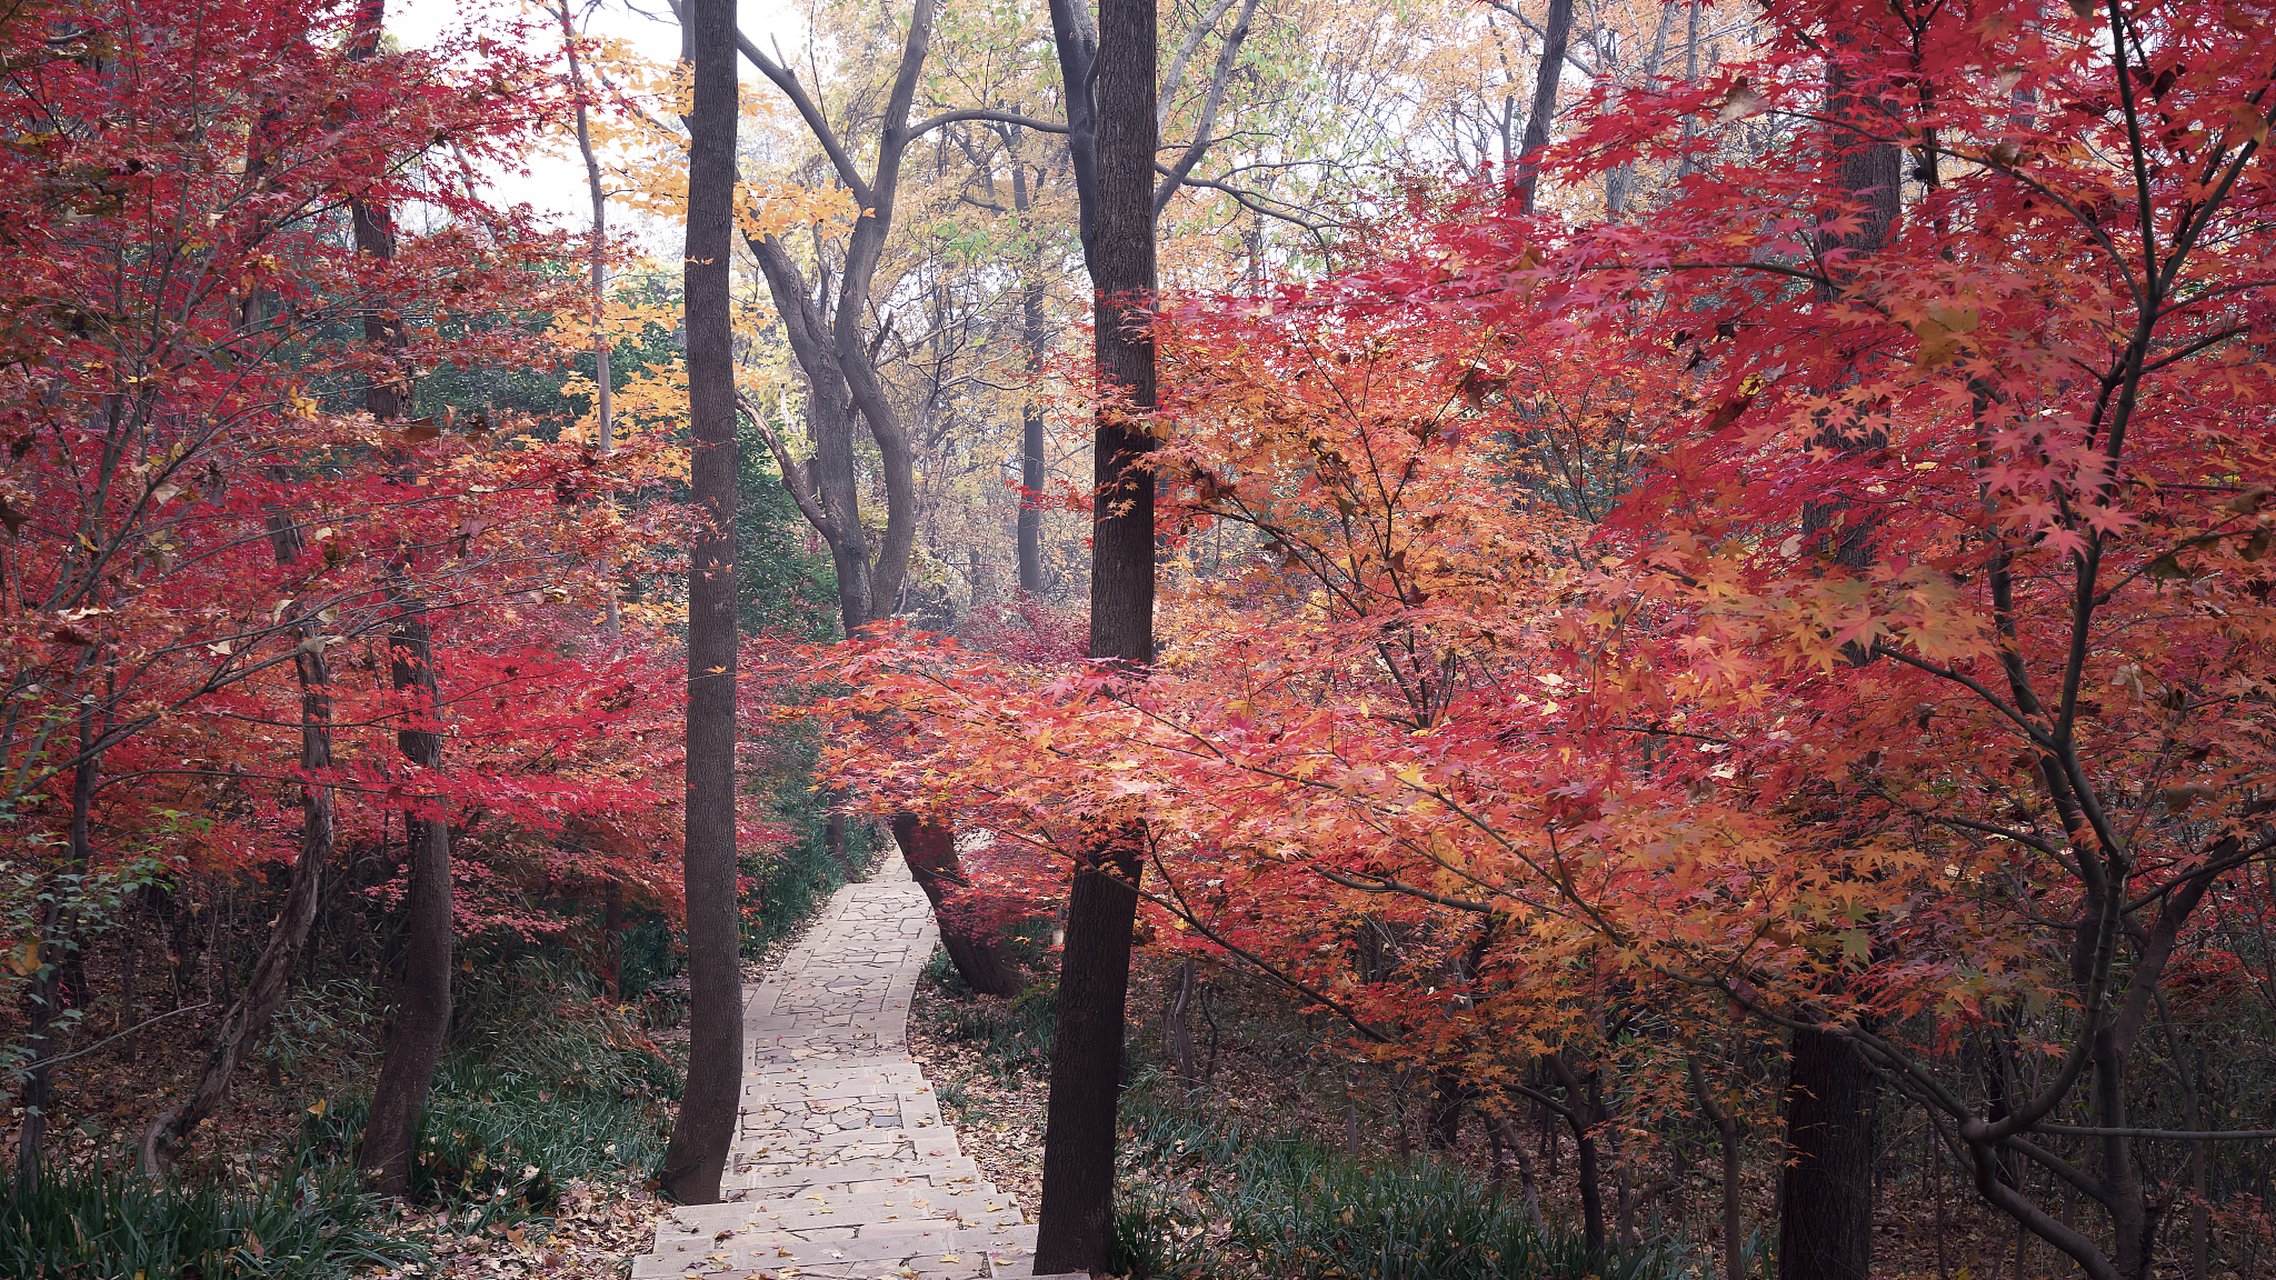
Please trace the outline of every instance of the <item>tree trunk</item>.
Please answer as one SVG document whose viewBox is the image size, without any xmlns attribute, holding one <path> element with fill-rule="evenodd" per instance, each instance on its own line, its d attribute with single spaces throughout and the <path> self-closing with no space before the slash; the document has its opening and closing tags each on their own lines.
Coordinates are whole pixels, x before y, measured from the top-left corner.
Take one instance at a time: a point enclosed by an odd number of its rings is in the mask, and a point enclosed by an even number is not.
<svg viewBox="0 0 2276 1280">
<path fill-rule="evenodd" d="M 682 1204 L 716 1202 L 737 1122 L 743 1054 L 737 882 L 735 745 L 736 735 L 737 587 L 736 556 L 737 452 L 731 323 L 730 268 L 738 98 L 733 0 L 688 0 L 683 27 L 683 55 L 693 68 L 688 214 L 684 272 L 690 415 L 694 445 L 692 494 L 700 515 L 691 549 L 684 876 L 687 913 L 691 1038 L 688 1081 L 664 1163 L 662 1189 Z"/>
<path fill-rule="evenodd" d="M 1193 1038 L 1191 1034 L 1190 1015 L 1196 984 L 1196 970 L 1194 960 L 1189 957 L 1180 963 L 1174 990 L 1165 1004 L 1164 1039 L 1181 1084 L 1190 1089 L 1196 1086 Z"/>
<path fill-rule="evenodd" d="M 1601 1173 L 1595 1136 L 1610 1114 L 1601 1099 L 1601 1081 L 1598 1071 L 1592 1068 L 1584 1078 L 1558 1054 L 1548 1054 L 1542 1061 L 1566 1091 L 1567 1103 L 1563 1116 L 1576 1141 L 1576 1182 L 1583 1213 L 1584 1243 L 1593 1263 L 1604 1260 L 1609 1242 L 1602 1200 Z"/>
<path fill-rule="evenodd" d="M 454 936 L 449 824 L 435 800 L 429 806 L 404 810 L 409 860 L 404 954 L 385 1037 L 385 1051 L 359 1153 L 359 1166 L 373 1174 L 383 1195 L 405 1196 L 421 1117 L 449 1026 L 451 1007 L 450 978 Z M 416 771 L 410 781 L 441 770 L 440 736 L 436 729 L 439 701 L 429 629 L 408 600 L 405 613 L 389 639 L 393 685 L 409 704 L 398 737 L 399 750 Z"/>
<path fill-rule="evenodd" d="M 1434 1076 L 1433 1106 L 1428 1124 L 1427 1145 L 1433 1151 L 1449 1151 L 1454 1149 L 1459 1140 L 1463 1110 L 1475 1092 L 1459 1074 L 1451 1071 L 1441 1071 Z"/>
<path fill-rule="evenodd" d="M 1021 593 L 1029 599 L 1039 598 L 1043 590 L 1042 546 L 1041 541 L 1043 511 L 1038 504 L 1047 481 L 1044 412 L 1035 388 L 1031 384 L 1023 407 L 1021 447 L 1021 500 L 1016 522 L 1018 583 Z M 1022 270 L 1028 274 L 1022 285 L 1022 336 L 1026 351 L 1026 370 L 1032 383 L 1042 372 L 1049 332 L 1044 312 L 1045 292 L 1041 249 L 1025 258 Z M 1025 163 L 1013 166 L 1014 207 L 1024 220 L 1033 198 L 1026 177 Z"/>
<path fill-rule="evenodd" d="M 1540 154 L 1549 143 L 1549 126 L 1554 114 L 1557 91 L 1567 54 L 1574 13 L 1574 0 L 1550 0 L 1544 35 L 1544 47 L 1518 162 L 1515 193 L 1522 211 L 1529 214 L 1535 210 Z"/>
<path fill-rule="evenodd" d="M 953 825 L 946 820 L 904 812 L 893 815 L 890 827 L 914 879 L 924 889 L 939 923 L 942 942 L 963 981 L 975 991 L 994 996 L 1016 996 L 1023 986 L 1018 965 L 998 934 L 943 910 L 948 897 L 967 886 L 955 854 Z"/>
<path fill-rule="evenodd" d="M 36 1188 L 42 1160 L 48 1107 L 52 1104 L 53 1062 L 58 1047 L 55 1022 L 68 997 L 64 980 L 77 944 L 77 904 L 91 860 L 91 805 L 102 757 L 93 747 L 99 735 L 91 700 L 80 715 L 80 758 L 74 769 L 69 837 L 69 888 L 52 882 L 36 939 L 40 968 L 26 996 L 29 1027 L 25 1046 L 31 1066 L 25 1072 L 16 1177 L 18 1196 Z"/>
<path fill-rule="evenodd" d="M 1546 1233 L 1547 1225 L 1540 1203 L 1537 1177 L 1530 1154 L 1526 1149 L 1520 1129 L 1509 1116 L 1498 1111 L 1484 1112 L 1489 1132 L 1495 1135 L 1499 1146 L 1510 1154 L 1517 1166 L 1529 1216 L 1537 1229 Z"/>
<path fill-rule="evenodd" d="M 162 1178 L 176 1151 L 226 1096 L 234 1073 L 247 1051 L 265 1035 L 271 1017 L 289 987 L 293 970 L 305 948 L 320 905 L 324 871 L 332 855 L 335 838 L 334 793 L 324 778 L 332 766 L 330 676 L 319 625 L 314 618 L 304 618 L 296 628 L 295 674 L 301 693 L 301 751 L 303 838 L 284 899 L 245 990 L 217 1027 L 204 1071 L 188 1099 L 160 1114 L 144 1132 L 140 1148 L 141 1170 L 152 1179 Z M 280 567 L 294 564 L 305 550 L 298 524 L 281 512 L 270 517 L 271 542 Z"/>
<path fill-rule="evenodd" d="M 1051 9 L 1065 84 L 1087 263 L 1097 297 L 1095 339 L 1100 406 L 1094 431 L 1095 484 L 1089 656 L 1142 678 L 1153 657 L 1154 478 L 1145 461 L 1153 439 L 1131 416 L 1148 414 L 1155 405 L 1155 347 L 1144 326 L 1156 286 L 1153 166 L 1157 146 L 1155 0 L 1104 0 L 1096 37 L 1086 29 L 1074 0 L 1052 0 Z M 1146 831 L 1136 824 L 1100 834 L 1078 859 L 1070 892 L 1051 1073 L 1036 1265 L 1037 1274 L 1107 1268 L 1111 1246 L 1116 1125 L 1131 942 Z M 1096 116 L 1084 109 L 1095 71 Z"/>
<path fill-rule="evenodd" d="M 581 62 L 576 49 L 576 35 L 569 0 L 556 0 L 556 12 L 561 24 L 572 92 L 577 95 L 575 132 L 586 171 L 592 214 L 592 229 L 588 252 L 594 329 L 596 452 L 605 457 L 613 451 L 613 388 L 611 362 L 611 341 L 606 332 L 606 214 L 607 194 L 592 137 Z M 621 644 L 622 620 L 614 573 L 608 579 L 605 606 L 606 625 L 612 641 Z"/>
<path fill-rule="evenodd" d="M 1786 1104 L 1787 1128 L 1779 1250 L 1780 1280 L 1870 1280 L 1872 1247 L 1872 1175 L 1876 1152 L 1877 1089 L 1869 1068 L 1842 1037 L 1806 1028 L 1794 1034 Z"/>
<path fill-rule="evenodd" d="M 1743 1228 L 1741 1126 L 1735 1114 L 1720 1104 L 1707 1086 L 1696 1057 L 1686 1059 L 1688 1077 L 1695 1098 L 1718 1135 L 1722 1168 L 1722 1225 L 1725 1280 L 1745 1280 L 1746 1270 L 1742 1255 L 1740 1234 Z"/>
</svg>

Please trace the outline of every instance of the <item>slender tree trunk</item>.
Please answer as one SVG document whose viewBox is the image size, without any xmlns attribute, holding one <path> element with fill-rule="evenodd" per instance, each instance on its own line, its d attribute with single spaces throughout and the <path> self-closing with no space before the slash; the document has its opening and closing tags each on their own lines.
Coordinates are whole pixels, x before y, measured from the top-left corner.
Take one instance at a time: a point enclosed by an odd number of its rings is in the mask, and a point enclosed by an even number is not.
<svg viewBox="0 0 2276 1280">
<path fill-rule="evenodd" d="M 74 769 L 68 845 L 70 887 L 53 883 L 35 942 L 41 966 L 26 996 L 29 1027 L 25 1045 L 31 1065 L 25 1074 L 16 1176 L 16 1195 L 27 1194 L 36 1187 L 40 1173 L 48 1111 L 53 1097 L 53 1060 L 59 1047 L 55 1023 L 69 997 L 65 980 L 77 944 L 78 896 L 91 860 L 91 805 L 102 757 L 92 747 L 97 738 L 96 715 L 91 701 L 80 713 L 80 758 Z"/>
<path fill-rule="evenodd" d="M 1087 262 L 1097 298 L 1095 344 L 1101 400 L 1094 435 L 1093 561 L 1089 655 L 1142 679 L 1153 658 L 1154 478 L 1145 462 L 1153 443 L 1144 423 L 1130 420 L 1155 408 L 1155 346 L 1143 326 L 1156 289 L 1153 167 L 1157 141 L 1156 92 L 1157 17 L 1155 0 L 1103 0 L 1098 37 L 1090 40 L 1072 0 L 1051 0 L 1073 129 L 1089 124 L 1089 140 L 1073 136 Z M 1075 866 L 1069 901 L 1051 1067 L 1036 1273 L 1107 1269 L 1111 1247 L 1114 1164 L 1130 951 L 1146 830 L 1135 824 L 1099 835 Z M 1077 107 L 1095 70 L 1096 116 L 1087 121 Z"/>
<path fill-rule="evenodd" d="M 1016 996 L 1022 988 L 1019 968 L 999 935 L 991 929 L 976 927 L 960 913 L 943 909 L 949 897 L 966 886 L 955 855 L 953 825 L 945 819 L 905 812 L 893 815 L 890 827 L 914 878 L 925 891 L 939 923 L 941 940 L 960 976 L 975 990 L 993 996 Z"/>
<path fill-rule="evenodd" d="M 586 90 L 570 5 L 566 0 L 557 0 L 556 13 L 560 21 L 572 90 L 577 96 L 575 132 L 586 171 L 592 212 L 592 228 L 588 253 L 592 295 L 593 351 L 596 373 L 595 411 L 598 454 L 605 457 L 613 451 L 613 390 L 610 340 L 605 331 L 607 268 L 606 262 L 607 194 L 590 130 Z M 605 602 L 606 625 L 612 641 L 621 642 L 621 614 L 614 574 L 610 574 Z"/>
<path fill-rule="evenodd" d="M 289 987 L 293 971 L 306 947 L 321 901 L 324 872 L 331 858 L 335 839 L 334 792 L 324 776 L 333 768 L 330 675 L 320 626 L 315 618 L 304 618 L 296 628 L 295 673 L 301 695 L 302 840 L 284 899 L 245 990 L 217 1026 L 205 1068 L 188 1099 L 162 1113 L 144 1132 L 140 1148 L 140 1163 L 145 1176 L 162 1179 L 176 1151 L 227 1096 L 234 1072 L 247 1052 L 265 1035 L 272 1015 Z M 298 524 L 280 512 L 269 518 L 272 545 L 280 567 L 296 563 L 305 549 Z"/>
<path fill-rule="evenodd" d="M 681 1203 L 716 1202 L 736 1126 L 743 1053 L 736 872 L 735 689 L 738 633 L 736 552 L 737 448 L 733 370 L 730 266 L 738 105 L 733 0 L 687 0 L 683 28 L 683 55 L 693 68 L 688 216 L 684 271 L 690 414 L 694 446 L 692 489 L 699 516 L 689 575 L 689 667 L 684 868 L 690 986 L 691 1049 L 688 1080 L 665 1160 L 661 1187 Z"/>
<path fill-rule="evenodd" d="M 1781 1280 L 1862 1280 L 1871 1273 L 1873 1177 L 1877 1153 L 1877 1084 L 1867 1066 L 1843 1038 L 1807 1028 L 1794 1034 L 1785 1102 L 1787 1157 L 1782 1174 L 1779 1255 Z M 1857 234 L 1828 243 L 1827 250 L 1878 251 L 1899 217 L 1898 151 L 1892 144 L 1867 143 L 1837 122 L 1865 119 L 1842 69 L 1829 65 L 1826 76 L 1826 114 L 1837 123 L 1826 131 L 1825 162 L 1838 189 L 1867 206 Z M 1856 521 L 1840 533 L 1834 557 L 1847 568 L 1863 569 L 1874 555 L 1870 521 Z M 1805 539 L 1825 530 L 1846 503 L 1838 494 L 1831 502 L 1806 506 L 1802 520 Z M 1834 424 L 1823 444 L 1833 450 L 1855 450 L 1871 443 L 1844 435 L 1844 424 Z M 1853 48 L 1860 36 L 1846 28 L 1832 34 L 1837 47 Z M 1862 649 L 1850 653 L 1852 662 L 1864 662 Z"/>
<path fill-rule="evenodd" d="M 444 815 L 406 808 L 407 876 L 405 944 L 385 1037 L 384 1055 L 358 1157 L 384 1194 L 405 1195 L 419 1124 L 449 1023 L 453 932 L 449 829 Z M 440 712 L 430 632 L 413 597 L 397 592 L 402 617 L 389 639 L 393 686 L 409 705 L 397 737 L 400 751 L 415 770 L 433 772 L 441 767 L 440 737 L 432 721 Z M 380 360 L 366 386 L 366 410 L 379 422 L 400 419 L 413 402 L 409 370 L 401 358 L 409 340 L 400 315 L 374 300 L 364 308 L 365 339 Z M 357 253 L 378 261 L 392 260 L 396 247 L 391 207 L 357 193 L 348 201 Z M 348 54 L 358 60 L 377 56 L 384 19 L 384 0 L 358 0 Z"/>
<path fill-rule="evenodd" d="M 1707 1085 L 1695 1056 L 1686 1060 L 1689 1080 L 1696 1100 L 1718 1134 L 1722 1171 L 1722 1225 L 1725 1280 L 1745 1280 L 1746 1270 L 1742 1254 L 1743 1208 L 1741 1126 L 1735 1114 L 1720 1104 Z"/>
<path fill-rule="evenodd" d="M 1530 1219 L 1538 1230 L 1547 1232 L 1547 1223 L 1540 1204 L 1538 1182 L 1531 1155 L 1526 1149 L 1521 1131 L 1509 1116 L 1498 1111 L 1486 1112 L 1486 1122 L 1491 1132 L 1497 1135 L 1499 1144 L 1515 1160 Z"/>
<path fill-rule="evenodd" d="M 1951 1274 L 1947 1252 L 1947 1226 L 1945 1196 L 1945 1175 L 1936 1156 L 1936 1137 L 1932 1121 L 1926 1132 L 1926 1156 L 1923 1167 L 1926 1175 L 1933 1180 L 1933 1189 L 1937 1264 L 1939 1280 L 1948 1280 Z"/>
<path fill-rule="evenodd" d="M 1045 424 L 1043 410 L 1035 389 L 1031 384 L 1022 412 L 1021 465 L 1021 502 L 1016 522 L 1018 579 L 1021 592 L 1030 599 L 1041 597 L 1043 589 L 1042 544 L 1043 512 L 1038 502 L 1048 479 L 1045 456 Z M 1049 335 L 1044 312 L 1045 290 L 1042 280 L 1042 256 L 1040 251 L 1027 256 L 1022 269 L 1029 274 L 1022 287 L 1022 336 L 1026 351 L 1026 370 L 1032 383 L 1041 374 Z M 1014 167 L 1013 181 L 1015 208 L 1024 218 L 1032 199 L 1024 165 Z"/>
<path fill-rule="evenodd" d="M 1876 1149 L 1877 1088 L 1869 1069 L 1843 1037 L 1806 1028 L 1794 1034 L 1786 1100 L 1787 1130 L 1779 1257 L 1781 1280 L 1870 1280 L 1872 1249 L 1872 1178 Z"/>
<path fill-rule="evenodd" d="M 1584 1078 L 1558 1054 L 1549 1054 L 1542 1060 L 1566 1091 L 1568 1101 L 1564 1117 L 1576 1143 L 1576 1180 L 1583 1213 L 1584 1242 L 1592 1260 L 1602 1260 L 1608 1249 L 1609 1241 L 1602 1200 L 1602 1182 L 1596 1135 L 1610 1115 L 1601 1100 L 1601 1083 L 1598 1071 L 1592 1068 Z"/>
<path fill-rule="evenodd" d="M 451 970 L 454 936 L 449 824 L 438 808 L 406 808 L 408 876 L 404 954 L 385 1038 L 385 1051 L 359 1153 L 359 1166 L 372 1174 L 384 1195 L 408 1194 L 411 1164 L 423 1111 L 449 1027 L 451 1008 Z M 399 750 L 416 771 L 411 781 L 440 772 L 441 738 L 436 726 L 439 698 L 430 632 L 411 601 L 389 640 L 394 687 L 409 702 L 398 738 Z"/>
<path fill-rule="evenodd" d="M 1194 960 L 1188 956 L 1179 966 L 1174 990 L 1165 1005 L 1164 1036 L 1171 1061 L 1177 1071 L 1180 1082 L 1190 1090 L 1198 1083 L 1195 1074 L 1194 1049 L 1189 1015 L 1195 993 L 1196 969 Z"/>
</svg>

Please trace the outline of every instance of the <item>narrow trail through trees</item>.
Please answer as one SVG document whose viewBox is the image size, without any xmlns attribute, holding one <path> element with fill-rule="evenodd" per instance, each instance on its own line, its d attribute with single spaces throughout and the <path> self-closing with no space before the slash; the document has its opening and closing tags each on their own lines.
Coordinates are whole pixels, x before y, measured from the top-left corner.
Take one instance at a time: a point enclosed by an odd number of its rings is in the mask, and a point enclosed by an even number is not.
<svg viewBox="0 0 2276 1280">
<path fill-rule="evenodd" d="M 1030 1274 L 1034 1233 L 1012 1201 L 983 1179 L 940 1113 L 932 1088 L 907 1052 L 907 1021 L 915 984 L 939 937 L 931 905 L 900 859 L 890 857 L 872 880 L 840 888 L 812 930 L 761 984 L 744 988 L 745 1067 L 738 1128 L 718 1204 L 683 1206 L 659 1229 L 654 1252 L 635 1260 L 633 1280 L 698 1276 L 754 1280 L 784 1274 L 840 1280 L 919 1276 L 949 1279 Z"/>
</svg>

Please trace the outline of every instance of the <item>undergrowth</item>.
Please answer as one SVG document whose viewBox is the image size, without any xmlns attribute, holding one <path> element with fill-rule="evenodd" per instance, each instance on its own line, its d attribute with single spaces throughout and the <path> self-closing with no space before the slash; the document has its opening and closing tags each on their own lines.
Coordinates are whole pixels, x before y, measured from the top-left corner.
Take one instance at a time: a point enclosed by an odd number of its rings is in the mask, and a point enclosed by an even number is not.
<svg viewBox="0 0 2276 1280">
<path fill-rule="evenodd" d="M 942 993 L 942 1002 L 924 1014 L 931 1034 L 940 1041 L 973 1044 L 999 1081 L 1007 1081 L 1026 1071 L 1040 1076 L 1047 1073 L 1055 1024 L 1057 989 L 1055 981 L 1037 982 L 1009 1001 L 979 997 L 958 977 L 945 952 L 937 950 L 922 976 Z"/>
<path fill-rule="evenodd" d="M 1414 1160 L 1396 1168 L 1378 1167 L 1308 1140 L 1273 1134 L 1185 1111 L 1157 1079 L 1147 1079 L 1124 1096 L 1123 1180 L 1117 1194 L 1114 1270 L 1139 1278 L 1287 1277 L 1310 1280 L 1583 1280 L 1667 1280 L 1695 1273 L 1688 1248 L 1676 1240 L 1655 1241 L 1623 1254 L 1593 1260 L 1579 1236 L 1536 1226 L 1523 1206 L 1506 1198 L 1473 1172 L 1431 1159 Z"/>
<path fill-rule="evenodd" d="M 419 1133 L 409 1195 L 412 1201 L 462 1210 L 457 1223 L 466 1228 L 545 1215 L 556 1207 L 566 1183 L 652 1169 L 661 1163 L 680 1075 L 621 1014 L 585 996 L 571 973 L 529 960 L 493 980 L 518 989 L 480 1001 L 483 1016 L 460 1032 L 436 1073 Z M 369 1113 L 369 1095 L 360 1095 L 309 1119 L 306 1128 L 312 1150 L 344 1160 L 353 1152 Z"/>
<path fill-rule="evenodd" d="M 34 1280 L 314 1280 L 342 1275 L 363 1267 L 415 1260 L 425 1252 L 416 1242 L 385 1234 L 385 1201 L 361 1189 L 357 1175 L 343 1166 L 302 1163 L 262 1185 L 221 1182 L 164 1190 L 132 1171 L 99 1165 L 45 1170 L 34 1188 L 11 1197 L 0 1214 L 0 1274 Z"/>
</svg>

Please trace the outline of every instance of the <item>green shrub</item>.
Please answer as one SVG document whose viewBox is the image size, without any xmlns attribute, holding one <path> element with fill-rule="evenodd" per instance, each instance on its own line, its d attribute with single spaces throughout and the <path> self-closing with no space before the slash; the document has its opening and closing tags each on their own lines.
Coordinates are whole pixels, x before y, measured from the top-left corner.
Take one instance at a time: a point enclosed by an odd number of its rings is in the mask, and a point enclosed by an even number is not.
<svg viewBox="0 0 2276 1280">
<path fill-rule="evenodd" d="M 998 1079 L 1010 1078 L 1025 1069 L 1041 1073 L 1048 1069 L 1056 1012 L 1057 984 L 1051 980 L 1032 985 L 1008 1003 L 971 996 L 949 969 L 938 981 L 947 1001 L 928 1017 L 934 1034 L 943 1040 L 978 1044 Z M 939 954 L 934 963 L 945 963 L 945 954 Z"/>
<path fill-rule="evenodd" d="M 360 1190 L 354 1174 L 344 1168 L 299 1166 L 265 1186 L 211 1186 L 174 1190 L 160 1189 L 131 1172 L 99 1167 L 45 1170 L 34 1189 L 14 1196 L 0 1212 L 0 1274 L 37 1280 L 220 1280 L 339 1277 L 369 1265 L 399 1263 L 424 1256 L 418 1244 L 383 1234 L 388 1202 Z"/>
<path fill-rule="evenodd" d="M 1216 1277 L 1243 1274 L 1316 1280 L 1564 1280 L 1658 1280 L 1690 1273 L 1684 1249 L 1656 1242 L 1635 1252 L 1592 1262 L 1580 1237 L 1534 1226 L 1529 1214 L 1468 1170 L 1425 1158 L 1395 1169 L 1378 1168 L 1307 1140 L 1266 1136 L 1214 1117 L 1188 1116 L 1141 1085 L 1125 1104 L 1127 1180 L 1118 1194 L 1114 1267 L 1133 1276 Z"/>
<path fill-rule="evenodd" d="M 617 1015 L 570 989 L 571 977 L 532 960 L 491 981 L 521 983 L 521 997 L 485 999 L 483 1015 L 462 1031 L 436 1073 L 418 1136 L 410 1192 L 413 1201 L 468 1209 L 467 1226 L 551 1212 L 570 1179 L 604 1177 L 660 1164 L 668 1134 L 669 1103 L 677 1098 L 681 1079 L 671 1064 L 641 1045 Z M 369 1114 L 369 1096 L 359 1096 L 306 1121 L 306 1135 L 313 1150 L 341 1160 L 351 1158 Z"/>
</svg>

